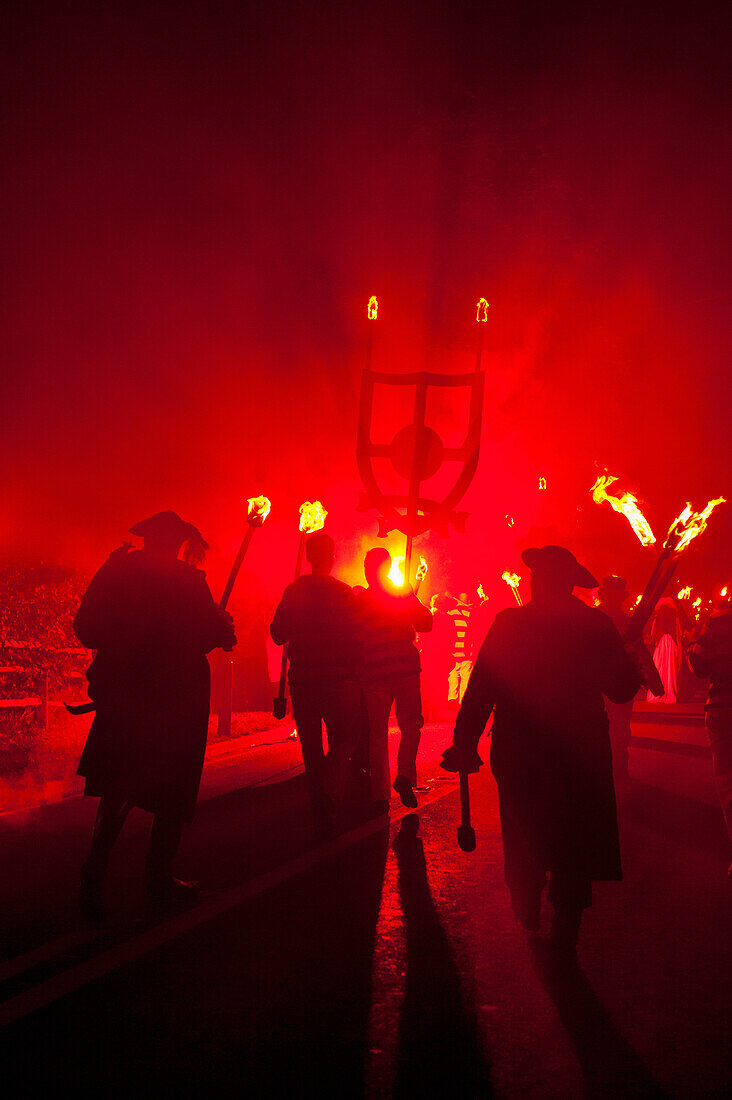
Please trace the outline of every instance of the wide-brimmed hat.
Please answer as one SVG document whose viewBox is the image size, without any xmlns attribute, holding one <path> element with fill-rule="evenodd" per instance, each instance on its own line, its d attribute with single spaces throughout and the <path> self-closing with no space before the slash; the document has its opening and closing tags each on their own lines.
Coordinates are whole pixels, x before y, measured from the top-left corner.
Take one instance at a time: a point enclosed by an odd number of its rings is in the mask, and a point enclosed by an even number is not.
<svg viewBox="0 0 732 1100">
<path fill-rule="evenodd" d="M 566 582 L 571 581 L 572 586 L 589 589 L 598 587 L 598 582 L 595 578 L 584 566 L 580 565 L 574 555 L 565 547 L 554 545 L 548 545 L 541 548 L 528 548 L 522 552 L 522 559 L 535 575 L 545 576 Z"/>
<path fill-rule="evenodd" d="M 598 598 L 602 599 L 607 597 L 622 601 L 628 596 L 627 582 L 624 578 L 613 575 L 602 577 L 601 585 L 598 590 Z"/>
<path fill-rule="evenodd" d="M 181 542 L 189 540 L 195 540 L 199 542 L 207 549 L 208 545 L 198 529 L 192 524 L 185 521 L 175 512 L 171 510 L 165 510 L 157 513 L 137 523 L 130 528 L 130 533 L 144 538 L 167 537 L 179 537 Z"/>
</svg>

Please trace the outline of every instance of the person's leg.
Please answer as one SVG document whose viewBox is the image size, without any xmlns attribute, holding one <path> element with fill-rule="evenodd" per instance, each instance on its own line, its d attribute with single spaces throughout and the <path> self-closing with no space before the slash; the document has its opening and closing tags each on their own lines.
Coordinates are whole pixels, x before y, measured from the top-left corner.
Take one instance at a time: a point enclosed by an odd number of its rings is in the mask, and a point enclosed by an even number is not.
<svg viewBox="0 0 732 1100">
<path fill-rule="evenodd" d="M 420 677 L 419 672 L 399 677 L 395 682 L 395 707 L 397 720 L 400 730 L 400 741 L 397 762 L 397 774 L 394 785 L 404 805 L 413 808 L 418 804 L 412 790 L 417 783 L 416 770 L 416 760 L 423 723 L 420 688 Z"/>
<path fill-rule="evenodd" d="M 390 796 L 390 769 L 388 743 L 388 722 L 394 695 L 392 686 L 383 682 L 365 686 L 364 693 L 369 725 L 369 761 L 371 777 L 371 796 L 376 802 L 388 804 Z"/>
<path fill-rule="evenodd" d="M 300 742 L 306 779 L 314 822 L 317 831 L 327 831 L 332 825 L 332 804 L 326 793 L 324 780 L 325 774 L 325 755 L 323 745 L 323 708 L 322 691 L 317 684 L 304 683 L 291 685 L 291 693 L 293 712 Z"/>
<path fill-rule="evenodd" d="M 103 919 L 103 885 L 111 850 L 121 831 L 132 804 L 121 797 L 102 796 L 99 803 L 89 851 L 82 868 L 79 902 L 83 917 L 97 923 Z"/>
<path fill-rule="evenodd" d="M 526 826 L 516 800 L 506 788 L 499 787 L 499 809 L 504 857 L 504 879 L 510 893 L 511 907 L 515 917 L 527 931 L 538 932 L 540 927 L 541 894 L 546 883 L 546 872 L 539 862 L 528 835 Z"/>
<path fill-rule="evenodd" d="M 359 685 L 353 681 L 339 680 L 324 685 L 322 707 L 327 736 L 328 749 L 325 764 L 325 783 L 329 795 L 334 802 L 342 799 L 347 785 L 351 760 L 362 736 L 361 721 L 362 698 Z"/>
<path fill-rule="evenodd" d="M 554 908 L 554 913 L 551 936 L 553 944 L 562 951 L 573 952 L 576 947 L 583 910 L 591 906 L 592 900 L 592 888 L 591 881 L 582 875 L 567 871 L 552 871 L 548 893 L 548 898 Z"/>
<path fill-rule="evenodd" d="M 157 904 L 167 904 L 177 901 L 189 901 L 194 899 L 198 892 L 198 884 L 194 882 L 184 882 L 175 878 L 172 872 L 172 864 L 179 846 L 184 825 L 184 821 L 180 816 L 162 813 L 156 813 L 153 820 L 146 864 L 146 887 L 151 900 Z"/>
</svg>

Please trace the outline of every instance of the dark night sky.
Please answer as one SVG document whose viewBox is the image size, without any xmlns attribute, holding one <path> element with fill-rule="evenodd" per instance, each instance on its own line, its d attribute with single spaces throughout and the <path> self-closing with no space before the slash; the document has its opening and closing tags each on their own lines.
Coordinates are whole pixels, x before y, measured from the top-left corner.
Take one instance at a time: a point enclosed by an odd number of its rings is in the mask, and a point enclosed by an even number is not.
<svg viewBox="0 0 732 1100">
<path fill-rule="evenodd" d="M 515 564 L 537 515 L 537 474 L 550 478 L 549 513 L 563 539 L 600 572 L 624 570 L 639 581 L 650 566 L 621 519 L 588 500 L 597 460 L 636 485 L 658 535 L 689 497 L 699 507 L 722 492 L 729 497 L 729 243 L 728 18 L 723 4 L 439 4 L 420 4 L 94 5 L 20 4 L 5 7 L 3 204 L 5 356 L 1 484 L 5 551 L 95 565 L 142 515 L 170 506 L 200 525 L 212 544 L 208 575 L 220 586 L 241 535 L 242 498 L 264 490 L 275 502 L 271 525 L 254 543 L 247 577 L 264 571 L 264 587 L 280 588 L 292 566 L 297 505 L 320 496 L 347 559 L 376 530 L 372 518 L 356 513 L 355 428 L 369 293 L 381 300 L 375 366 L 459 370 L 473 365 L 474 301 L 484 294 L 492 304 L 486 342 L 487 389 L 481 468 L 463 505 L 472 513 L 467 534 L 435 546 L 446 581 L 460 585 Z M 687 572 L 722 583 L 732 512 L 721 508 Z M 505 512 L 518 516 L 515 530 L 505 529 Z"/>
</svg>

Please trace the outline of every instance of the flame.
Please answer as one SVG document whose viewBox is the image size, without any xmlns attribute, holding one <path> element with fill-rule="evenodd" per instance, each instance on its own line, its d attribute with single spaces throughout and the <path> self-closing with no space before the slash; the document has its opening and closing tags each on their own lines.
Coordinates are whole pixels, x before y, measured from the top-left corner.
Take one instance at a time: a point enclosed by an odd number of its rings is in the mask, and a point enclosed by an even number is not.
<svg viewBox="0 0 732 1100">
<path fill-rule="evenodd" d="M 657 541 L 650 526 L 638 507 L 637 499 L 633 494 L 625 493 L 620 497 L 608 493 L 607 489 L 619 479 L 612 475 L 607 474 L 599 476 L 595 484 L 590 491 L 594 501 L 599 504 L 607 500 L 614 510 L 626 516 L 634 532 L 643 546 L 651 545 Z"/>
<path fill-rule="evenodd" d="M 323 528 L 325 520 L 328 514 L 320 502 L 316 500 L 315 502 L 306 501 L 301 505 L 299 510 L 301 518 L 299 525 L 300 532 L 310 534 Z"/>
<path fill-rule="evenodd" d="M 538 487 L 539 491 L 547 491 L 547 480 L 545 476 L 540 476 L 538 482 Z"/>
<path fill-rule="evenodd" d="M 487 322 L 487 312 L 489 308 L 489 302 L 484 298 L 480 298 L 477 303 L 476 321 L 484 323 Z"/>
<path fill-rule="evenodd" d="M 637 596 L 635 602 L 635 606 L 639 605 L 642 599 L 642 594 Z"/>
<path fill-rule="evenodd" d="M 680 589 L 677 595 L 677 599 L 686 599 L 690 598 L 692 590 L 690 586 L 685 586 Z"/>
<path fill-rule="evenodd" d="M 693 602 L 692 606 L 695 608 L 699 608 L 700 607 L 702 602 L 702 598 L 701 597 L 697 597 Z"/>
<path fill-rule="evenodd" d="M 727 596 L 728 590 L 727 586 L 724 586 L 720 591 L 720 596 L 724 598 Z"/>
<path fill-rule="evenodd" d="M 521 580 L 521 576 L 507 571 L 503 571 L 502 578 L 512 589 L 517 589 Z"/>
<path fill-rule="evenodd" d="M 368 300 L 367 311 L 367 318 L 370 320 L 376 320 L 378 316 L 378 298 L 373 294 Z"/>
<path fill-rule="evenodd" d="M 507 524 L 508 527 L 513 527 L 515 523 L 515 521 L 514 517 L 506 513 L 505 517 Z"/>
<path fill-rule="evenodd" d="M 260 526 L 264 523 L 270 512 L 271 508 L 271 502 L 267 497 L 262 496 L 247 499 L 248 510 L 247 511 L 247 522 L 253 526 Z"/>
<path fill-rule="evenodd" d="M 397 587 L 404 587 L 404 565 L 405 559 L 401 558 L 394 558 L 392 562 L 391 568 L 388 575 L 391 582 Z"/>
<path fill-rule="evenodd" d="M 482 583 L 479 583 L 476 590 L 477 594 L 481 600 L 487 599 L 487 597 L 484 589 Z"/>
<path fill-rule="evenodd" d="M 424 557 L 420 555 L 420 562 L 416 572 L 416 580 L 420 581 L 424 579 L 427 574 L 428 570 L 428 566 L 426 561 Z"/>
<path fill-rule="evenodd" d="M 689 501 L 679 516 L 674 520 L 669 529 L 665 545 L 667 548 L 671 548 L 671 539 L 677 538 L 676 544 L 672 549 L 674 553 L 681 553 L 694 538 L 705 530 L 707 525 L 707 520 L 715 507 L 721 503 L 727 502 L 723 496 L 709 501 L 706 507 L 700 512 L 694 514 Z"/>
</svg>

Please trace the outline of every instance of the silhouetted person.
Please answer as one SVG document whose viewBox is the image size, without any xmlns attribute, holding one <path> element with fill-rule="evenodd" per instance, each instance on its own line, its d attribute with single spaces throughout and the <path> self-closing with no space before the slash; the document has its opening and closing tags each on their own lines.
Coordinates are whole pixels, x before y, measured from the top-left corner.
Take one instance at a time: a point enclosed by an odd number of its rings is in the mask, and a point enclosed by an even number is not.
<svg viewBox="0 0 732 1100">
<path fill-rule="evenodd" d="M 423 723 L 420 688 L 420 656 L 415 644 L 415 631 L 428 632 L 433 628 L 432 615 L 410 588 L 398 589 L 389 580 L 391 557 L 386 548 L 372 548 L 364 558 L 364 571 L 368 587 L 357 595 L 362 645 L 361 676 L 369 722 L 369 752 L 372 796 L 377 808 L 386 812 L 390 795 L 390 769 L 388 747 L 388 725 L 391 708 L 394 703 L 401 736 L 397 762 L 397 773 L 393 786 L 405 806 L 416 807 L 417 803 L 413 788 L 416 784 L 416 758 Z"/>
<path fill-rule="evenodd" d="M 205 752 L 209 713 L 210 673 L 206 654 L 218 646 L 230 650 L 236 643 L 232 617 L 215 605 L 202 570 L 177 557 L 184 543 L 198 547 L 189 554 L 192 561 L 207 547 L 196 528 L 171 511 L 157 513 L 129 529 L 144 539 L 144 548 L 133 551 L 128 543 L 116 550 L 92 579 L 74 620 L 74 629 L 82 644 L 96 652 L 88 671 L 89 694 L 97 709 L 77 771 L 86 778 L 85 794 L 101 798 L 88 858 L 83 868 L 80 901 L 83 914 L 93 920 L 103 919 L 102 889 L 110 852 L 130 809 L 135 806 L 154 814 L 146 868 L 146 887 L 151 901 L 160 906 L 194 897 L 197 885 L 177 880 L 170 871 L 185 822 L 194 815 Z"/>
<path fill-rule="evenodd" d="M 689 651 L 689 663 L 696 676 L 708 678 L 710 682 L 705 707 L 705 723 L 711 747 L 714 771 L 720 801 L 729 838 L 732 844 L 732 605 L 726 599 L 708 619 L 695 643 Z M 727 870 L 732 876 L 732 862 Z"/>
<path fill-rule="evenodd" d="M 679 615 L 672 597 L 664 597 L 659 600 L 651 622 L 650 632 L 653 645 L 653 662 L 660 674 L 665 690 L 659 702 L 672 704 L 677 701 L 677 674 L 680 666 L 681 632 Z M 653 701 L 654 693 L 649 689 L 646 700 Z"/>
<path fill-rule="evenodd" d="M 629 780 L 628 769 L 631 732 L 631 719 L 633 707 L 633 699 L 620 703 L 616 703 L 606 697 L 605 706 L 609 721 L 609 729 L 612 751 L 615 786 L 618 793 L 626 788 Z M 620 577 L 611 575 L 604 577 L 598 591 L 599 609 L 611 618 L 619 634 L 622 638 L 630 622 L 630 616 L 623 610 L 623 604 L 628 596 L 626 581 Z"/>
<path fill-rule="evenodd" d="M 332 828 L 335 799 L 343 790 L 352 746 L 353 730 L 360 703 L 360 690 L 357 679 L 358 648 L 354 593 L 348 585 L 330 576 L 334 558 L 334 542 L 326 532 L 313 533 L 307 540 L 305 552 L 312 569 L 312 575 L 303 575 L 286 588 L 269 629 L 272 639 L 278 645 L 288 644 L 289 682 L 294 716 L 300 741 L 314 820 L 318 833 L 327 833 Z M 327 730 L 328 746 L 327 762 L 323 747 L 323 721 Z"/>
<path fill-rule="evenodd" d="M 548 546 L 525 550 L 521 558 L 532 571 L 530 603 L 499 612 L 481 649 L 455 724 L 453 744 L 444 754 L 443 767 L 450 771 L 476 772 L 482 763 L 475 749 L 489 717 L 494 712 L 490 763 L 498 786 L 505 874 L 515 915 L 527 930 L 539 931 L 541 894 L 550 871 L 549 898 L 555 909 L 552 937 L 558 948 L 574 949 L 583 909 L 591 904 L 591 880 L 618 880 L 622 878 L 608 721 L 602 695 L 619 704 L 633 698 L 641 679 L 610 618 L 572 595 L 573 587 L 596 588 L 598 583 L 565 547 Z"/>
<path fill-rule="evenodd" d="M 467 593 L 461 593 L 458 597 L 453 599 L 453 605 L 447 612 L 453 626 L 452 655 L 453 664 L 448 677 L 448 702 L 453 704 L 453 715 L 457 710 L 465 692 L 472 667 L 472 659 L 470 629 L 471 607 L 468 602 Z"/>
<path fill-rule="evenodd" d="M 426 720 L 436 722 L 445 720 L 448 691 L 448 679 L 454 663 L 453 652 L 454 626 L 448 614 L 448 607 L 451 603 L 446 596 L 437 594 L 432 597 L 430 604 L 433 626 L 429 636 L 420 639 L 421 685 L 421 693 Z"/>
</svg>

